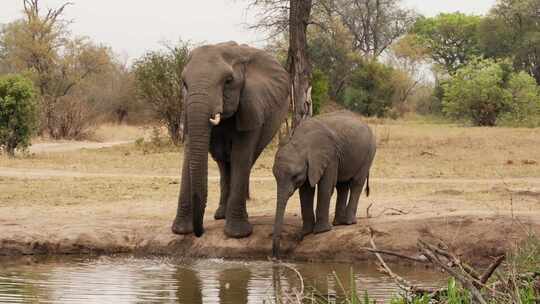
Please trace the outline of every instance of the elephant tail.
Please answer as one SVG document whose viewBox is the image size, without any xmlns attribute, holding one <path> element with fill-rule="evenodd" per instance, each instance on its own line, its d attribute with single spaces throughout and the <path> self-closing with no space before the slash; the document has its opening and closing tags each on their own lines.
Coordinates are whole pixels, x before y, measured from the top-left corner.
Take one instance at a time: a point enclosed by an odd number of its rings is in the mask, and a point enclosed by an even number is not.
<svg viewBox="0 0 540 304">
<path fill-rule="evenodd" d="M 369 172 L 368 172 L 366 180 L 366 195 L 368 198 L 370 194 L 369 179 Z"/>
</svg>

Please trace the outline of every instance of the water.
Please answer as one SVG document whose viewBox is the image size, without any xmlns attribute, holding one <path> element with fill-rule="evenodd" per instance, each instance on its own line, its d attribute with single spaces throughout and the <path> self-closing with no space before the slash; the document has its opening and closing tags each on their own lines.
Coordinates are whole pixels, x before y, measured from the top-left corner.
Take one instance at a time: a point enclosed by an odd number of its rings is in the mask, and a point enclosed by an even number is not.
<svg viewBox="0 0 540 304">
<path fill-rule="evenodd" d="M 121 256 L 111 257 L 104 257 L 8 258 L 0 258 L 0 303 L 210 303 L 233 304 L 242 303 L 275 303 L 276 293 L 282 297 L 301 288 L 301 284 L 297 274 L 291 269 L 266 261 L 233 261 L 217 259 L 183 260 L 159 257 L 143 258 Z M 299 263 L 289 263 L 301 273 L 307 290 L 317 290 L 319 294 L 330 299 L 342 298 L 352 284 L 351 276 L 360 292 L 367 289 L 370 295 L 379 299 L 389 299 L 397 292 L 397 288 L 390 279 L 378 272 L 373 264 Z M 423 286 L 439 285 L 444 280 L 441 275 L 422 268 L 393 267 L 394 270 L 413 282 Z"/>
</svg>

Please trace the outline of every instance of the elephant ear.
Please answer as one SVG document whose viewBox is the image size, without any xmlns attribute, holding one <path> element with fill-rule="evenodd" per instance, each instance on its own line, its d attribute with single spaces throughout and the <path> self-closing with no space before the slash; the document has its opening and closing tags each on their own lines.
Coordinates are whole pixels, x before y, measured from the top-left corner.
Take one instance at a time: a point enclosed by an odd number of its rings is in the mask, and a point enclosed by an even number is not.
<svg viewBox="0 0 540 304">
<path fill-rule="evenodd" d="M 264 51 L 245 46 L 240 46 L 244 54 L 246 54 L 244 63 L 245 67 L 245 77 L 244 86 L 241 93 L 238 109 L 236 115 L 236 126 L 238 131 L 249 131 L 258 128 L 264 123 L 266 114 L 274 109 L 282 107 L 288 103 L 289 89 L 289 79 L 288 74 L 276 59 Z"/>
<path fill-rule="evenodd" d="M 331 162 L 337 161 L 336 143 L 335 136 L 332 134 L 325 128 L 326 130 L 317 133 L 321 133 L 316 137 L 319 139 L 316 143 L 317 146 L 309 149 L 308 156 L 308 177 L 310 185 L 313 187 L 318 184 L 324 173 Z"/>
</svg>

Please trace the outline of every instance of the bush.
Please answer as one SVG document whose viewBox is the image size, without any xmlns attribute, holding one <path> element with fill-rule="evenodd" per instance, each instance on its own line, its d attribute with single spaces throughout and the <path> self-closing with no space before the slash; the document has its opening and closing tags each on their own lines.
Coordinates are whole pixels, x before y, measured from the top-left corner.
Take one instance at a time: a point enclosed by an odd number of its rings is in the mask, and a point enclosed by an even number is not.
<svg viewBox="0 0 540 304">
<path fill-rule="evenodd" d="M 317 115 L 319 114 L 323 104 L 328 100 L 329 82 L 328 77 L 320 70 L 316 69 L 312 74 L 312 81 L 311 79 L 312 90 L 311 95 L 312 99 L 313 111 L 313 115 Z"/>
<path fill-rule="evenodd" d="M 486 59 L 475 59 L 468 65 L 456 71 L 455 75 L 443 85 L 444 92 L 443 103 L 443 113 L 453 118 L 470 120 L 474 124 L 480 126 L 494 126 L 498 124 L 530 125 L 535 122 L 540 108 L 539 97 L 539 90 L 533 78 L 525 73 L 514 74 L 507 63 Z"/>
<path fill-rule="evenodd" d="M 180 41 L 178 45 L 168 47 L 167 51 L 154 51 L 146 53 L 134 63 L 135 84 L 138 95 L 142 100 L 150 105 L 156 117 L 166 125 L 172 142 L 176 145 L 181 144 L 182 134 L 182 81 L 181 74 L 188 59 L 188 55 L 190 51 L 190 43 Z"/>
<path fill-rule="evenodd" d="M 502 125 L 535 127 L 540 125 L 540 90 L 536 84 L 535 79 L 525 72 L 521 72 L 516 74 L 512 74 L 508 83 L 508 90 L 512 97 L 512 102 L 510 105 L 510 111 L 502 115 L 500 121 L 501 126 Z"/>
<path fill-rule="evenodd" d="M 35 91 L 32 82 L 28 79 L 18 75 L 9 75 L 0 77 L 0 148 L 8 153 L 8 155 L 13 156 L 16 149 L 26 149 L 30 144 L 31 137 L 36 130 L 38 122 L 37 109 L 35 99 Z"/>
<path fill-rule="evenodd" d="M 367 116 L 374 116 L 383 117 L 387 115 L 392 106 L 392 100 L 395 90 L 391 80 L 394 72 L 393 68 L 384 65 L 374 61 L 362 63 L 354 71 L 348 85 L 341 96 L 341 100 L 345 106 L 351 110 Z"/>
</svg>

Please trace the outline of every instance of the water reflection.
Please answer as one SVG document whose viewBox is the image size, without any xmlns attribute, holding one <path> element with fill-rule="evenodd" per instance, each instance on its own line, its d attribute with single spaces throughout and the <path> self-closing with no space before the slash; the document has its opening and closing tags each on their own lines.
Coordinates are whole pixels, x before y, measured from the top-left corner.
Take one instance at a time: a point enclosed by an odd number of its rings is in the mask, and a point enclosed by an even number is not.
<svg viewBox="0 0 540 304">
<path fill-rule="evenodd" d="M 264 261 L 225 261 L 220 259 L 198 260 L 191 261 L 162 258 L 106 257 L 92 258 L 62 258 L 43 259 L 30 258 L 14 260 L 0 259 L 0 303 L 26 303 L 30 302 L 53 303 L 216 303 L 224 304 L 237 303 L 275 303 L 276 298 L 282 298 L 283 294 L 290 294 L 300 290 L 300 281 L 297 274 L 288 268 Z M 358 290 L 369 290 L 369 294 L 381 299 L 389 299 L 396 291 L 396 287 L 389 279 L 378 273 L 372 265 L 327 264 L 297 263 L 292 265 L 301 273 L 307 290 L 317 290 L 317 294 L 326 299 L 341 299 L 350 286 L 356 285 Z M 428 271 L 408 268 L 403 269 L 395 268 L 414 282 L 428 282 L 441 281 L 440 275 Z"/>
<path fill-rule="evenodd" d="M 177 268 L 175 275 L 176 280 L 177 284 L 176 289 L 176 298 L 179 303 L 186 303 L 201 304 L 203 303 L 202 298 L 203 300 L 202 289 L 203 285 L 197 274 L 193 269 L 187 268 L 181 266 Z"/>
</svg>

